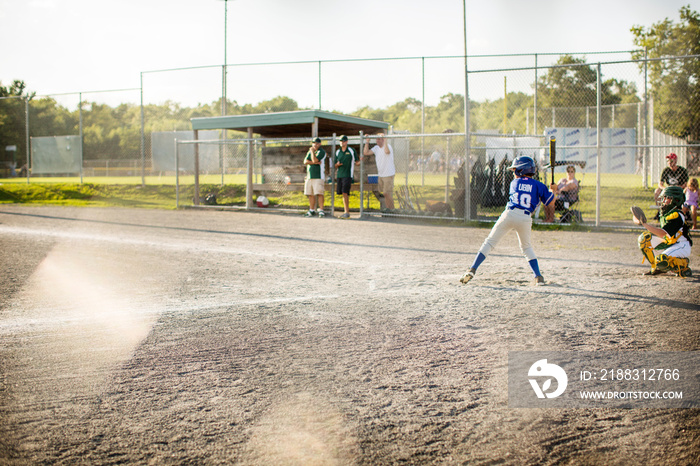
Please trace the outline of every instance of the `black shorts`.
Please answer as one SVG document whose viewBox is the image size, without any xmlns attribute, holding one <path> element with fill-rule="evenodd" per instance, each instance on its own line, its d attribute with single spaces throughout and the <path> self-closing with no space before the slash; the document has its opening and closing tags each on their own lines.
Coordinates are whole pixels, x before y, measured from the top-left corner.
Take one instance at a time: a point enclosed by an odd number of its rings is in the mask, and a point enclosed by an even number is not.
<svg viewBox="0 0 700 466">
<path fill-rule="evenodd" d="M 339 195 L 345 194 L 349 194 L 351 187 L 353 179 L 352 177 L 337 178 L 336 193 Z"/>
</svg>

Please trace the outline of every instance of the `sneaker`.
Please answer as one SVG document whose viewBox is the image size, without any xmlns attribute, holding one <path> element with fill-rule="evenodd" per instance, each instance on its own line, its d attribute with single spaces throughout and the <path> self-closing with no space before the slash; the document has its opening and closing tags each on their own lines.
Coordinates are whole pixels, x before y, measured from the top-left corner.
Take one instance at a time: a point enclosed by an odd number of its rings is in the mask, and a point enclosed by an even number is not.
<svg viewBox="0 0 700 466">
<path fill-rule="evenodd" d="M 475 270 L 470 268 L 461 278 L 460 281 L 461 283 L 466 284 L 475 276 Z"/>
<path fill-rule="evenodd" d="M 341 215 L 340 218 L 345 219 L 350 218 L 350 214 L 349 213 L 345 213 Z"/>
<path fill-rule="evenodd" d="M 538 275 L 540 276 L 536 276 L 534 282 L 536 286 L 541 286 L 545 285 L 545 281 L 543 277 L 544 276 Z"/>
<path fill-rule="evenodd" d="M 320 218 L 325 217 L 325 212 L 323 210 L 319 210 L 318 213 L 318 215 Z"/>
<path fill-rule="evenodd" d="M 315 212 L 310 210 L 308 212 L 303 215 L 306 217 L 313 217 L 315 214 Z"/>
</svg>

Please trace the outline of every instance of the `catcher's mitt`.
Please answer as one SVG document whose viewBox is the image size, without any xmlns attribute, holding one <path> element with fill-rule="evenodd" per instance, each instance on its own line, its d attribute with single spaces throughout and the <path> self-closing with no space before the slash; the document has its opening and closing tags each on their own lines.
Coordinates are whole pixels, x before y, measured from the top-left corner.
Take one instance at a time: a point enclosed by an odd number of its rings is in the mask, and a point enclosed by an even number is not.
<svg viewBox="0 0 700 466">
<path fill-rule="evenodd" d="M 636 206 L 631 206 L 630 209 L 633 215 L 633 222 L 639 224 L 647 223 L 647 219 L 643 211 L 640 207 Z"/>
</svg>

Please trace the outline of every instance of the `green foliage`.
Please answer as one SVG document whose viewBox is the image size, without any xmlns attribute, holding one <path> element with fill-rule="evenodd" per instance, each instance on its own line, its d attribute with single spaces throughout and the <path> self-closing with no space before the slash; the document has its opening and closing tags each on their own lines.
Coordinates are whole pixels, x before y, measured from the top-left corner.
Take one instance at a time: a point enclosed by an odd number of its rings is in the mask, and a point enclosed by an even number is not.
<svg viewBox="0 0 700 466">
<path fill-rule="evenodd" d="M 85 184 L 53 183 L 55 184 L 6 184 L 0 185 L 0 203 L 63 203 L 63 201 L 83 201 L 88 200 L 95 196 L 97 193 L 93 185 Z"/>
<path fill-rule="evenodd" d="M 427 132 L 434 133 L 441 133 L 448 129 L 454 132 L 464 132 L 464 95 L 449 93 L 441 97 L 440 101 L 434 109 L 431 108 L 428 113 L 431 125 L 436 125 Z"/>
<path fill-rule="evenodd" d="M 655 59 L 667 58 L 649 62 L 649 80 L 651 84 L 651 93 L 654 100 L 654 126 L 663 132 L 694 141 L 700 140 L 700 60 L 696 58 L 683 60 L 668 58 L 690 55 L 700 55 L 700 14 L 688 5 L 680 8 L 680 23 L 677 24 L 667 18 L 653 25 L 648 29 L 642 26 L 634 26 L 631 30 L 635 37 L 634 44 L 647 50 L 648 58 Z M 633 58 L 644 59 L 644 51 L 634 53 Z M 640 63 L 642 70 L 645 63 Z"/>
<path fill-rule="evenodd" d="M 54 99 L 45 97 L 40 99 L 32 99 L 30 102 L 29 113 L 31 136 L 36 137 L 60 135 L 69 135 L 78 134 L 79 130 L 79 120 L 78 115 L 70 112 L 66 109 L 58 105 Z M 24 134 L 24 127 L 21 132 Z"/>
<path fill-rule="evenodd" d="M 464 99 L 462 95 L 449 93 L 442 97 L 436 107 L 426 106 L 425 111 L 425 119 L 426 125 L 422 129 L 422 102 L 414 98 L 408 98 L 385 109 L 376 109 L 366 106 L 350 114 L 354 116 L 369 119 L 388 122 L 398 130 L 409 131 L 413 133 L 422 133 L 433 134 L 442 133 L 448 130 L 455 132 L 463 132 L 464 118 Z"/>
<path fill-rule="evenodd" d="M 1 183 L 0 188 L 0 204 L 9 203 L 45 204 L 83 206 L 111 206 L 172 209 L 176 207 L 176 192 L 173 184 L 145 185 L 86 183 Z M 224 185 L 203 184 L 199 187 L 202 199 L 209 193 L 215 194 L 219 205 L 245 205 L 246 190 L 245 185 L 235 184 Z M 180 193 L 181 199 L 191 199 L 194 195 L 194 189 L 193 185 L 180 186 Z"/>
<path fill-rule="evenodd" d="M 0 99 L 0 149 L 8 145 L 17 145 L 17 161 L 19 165 L 23 164 L 26 159 L 27 150 L 26 145 L 25 127 L 26 123 L 25 114 L 25 99 L 33 98 L 34 94 L 29 94 L 23 81 L 16 80 L 9 86 L 5 87 L 0 85 L 0 97 L 5 97 L 8 99 Z M 5 157 L 3 152 L 1 157 Z"/>
<path fill-rule="evenodd" d="M 569 55 L 564 55 L 557 61 L 556 66 L 549 68 L 548 72 L 538 80 L 538 107 L 543 108 L 556 108 L 556 118 L 559 126 L 578 127 L 586 126 L 586 114 L 581 107 L 597 107 L 597 69 L 587 64 L 585 58 L 575 58 Z M 601 78 L 601 102 L 602 106 L 638 102 L 636 84 L 614 79 L 605 79 Z M 634 115 L 629 111 L 626 118 L 621 122 L 616 114 L 616 126 L 622 126 L 635 127 Z M 544 111 L 538 115 L 538 127 L 545 127 L 549 123 Z M 611 116 L 603 112 L 601 124 L 602 128 L 610 126 Z"/>
<path fill-rule="evenodd" d="M 494 101 L 486 101 L 475 105 L 471 112 L 471 120 L 477 128 L 499 129 L 503 133 L 510 133 L 514 131 L 518 134 L 526 134 L 526 108 L 533 105 L 534 98 L 518 91 L 517 93 L 507 93 L 506 110 L 506 123 L 504 129 L 503 103 L 503 99 L 499 99 Z"/>
</svg>

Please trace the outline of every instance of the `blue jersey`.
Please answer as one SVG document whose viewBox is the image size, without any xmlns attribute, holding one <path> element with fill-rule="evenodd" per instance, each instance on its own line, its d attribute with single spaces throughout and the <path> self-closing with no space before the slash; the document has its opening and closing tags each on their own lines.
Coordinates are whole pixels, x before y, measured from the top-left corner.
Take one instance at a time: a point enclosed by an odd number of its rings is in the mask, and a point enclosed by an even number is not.
<svg viewBox="0 0 700 466">
<path fill-rule="evenodd" d="M 528 177 L 515 178 L 510 185 L 510 196 L 507 208 L 511 209 L 516 208 L 524 210 L 529 214 L 533 213 L 539 203 L 542 202 L 546 205 L 550 203 L 554 197 L 554 193 L 550 192 L 546 185 L 538 181 Z"/>
</svg>

